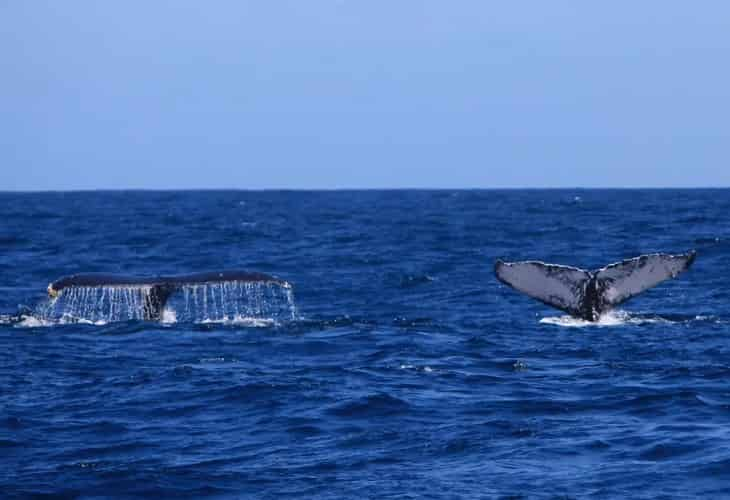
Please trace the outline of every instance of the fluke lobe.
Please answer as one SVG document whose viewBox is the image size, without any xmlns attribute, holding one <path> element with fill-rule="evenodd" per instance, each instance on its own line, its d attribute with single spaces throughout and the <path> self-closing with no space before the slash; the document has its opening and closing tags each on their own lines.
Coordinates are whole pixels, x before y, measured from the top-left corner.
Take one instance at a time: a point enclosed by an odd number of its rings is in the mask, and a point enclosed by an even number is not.
<svg viewBox="0 0 730 500">
<path fill-rule="evenodd" d="M 690 267 L 697 253 L 693 250 L 684 254 L 674 255 L 660 253 L 644 255 L 612 264 L 592 272 L 574 267 L 543 263 L 538 261 L 508 262 L 497 260 L 495 264 L 495 274 L 500 281 L 521 292 L 548 305 L 564 311 L 574 316 L 590 321 L 597 321 L 602 313 L 655 286 L 661 282 L 675 277 Z"/>
</svg>

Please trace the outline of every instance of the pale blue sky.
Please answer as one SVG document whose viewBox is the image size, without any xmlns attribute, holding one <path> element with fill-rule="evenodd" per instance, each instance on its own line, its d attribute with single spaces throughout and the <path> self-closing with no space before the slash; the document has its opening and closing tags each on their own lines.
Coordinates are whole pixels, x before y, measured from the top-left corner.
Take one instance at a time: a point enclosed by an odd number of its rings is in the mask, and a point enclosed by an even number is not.
<svg viewBox="0 0 730 500">
<path fill-rule="evenodd" d="M 48 1 L 2 0 L 0 12 L 0 190 L 120 188 L 224 188 L 453 187 L 730 186 L 730 3 L 718 1 L 507 2 L 362 0 L 232 1 Z"/>
</svg>

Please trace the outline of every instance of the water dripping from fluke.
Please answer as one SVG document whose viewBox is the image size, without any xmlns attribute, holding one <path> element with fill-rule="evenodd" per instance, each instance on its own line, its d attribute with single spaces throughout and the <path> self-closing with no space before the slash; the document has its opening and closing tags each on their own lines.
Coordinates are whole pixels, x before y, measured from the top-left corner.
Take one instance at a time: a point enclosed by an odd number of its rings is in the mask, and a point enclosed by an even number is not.
<svg viewBox="0 0 730 500">
<path fill-rule="evenodd" d="M 179 323 L 215 323 L 259 326 L 294 320 L 298 316 L 291 283 L 264 274 L 227 271 L 216 273 L 202 273 L 184 276 L 141 278 L 88 274 L 71 276 L 52 283 L 48 286 L 49 298 L 37 305 L 28 321 L 30 326 L 71 323 L 105 324 L 111 322 L 138 321 L 157 321 L 164 324 Z"/>
</svg>

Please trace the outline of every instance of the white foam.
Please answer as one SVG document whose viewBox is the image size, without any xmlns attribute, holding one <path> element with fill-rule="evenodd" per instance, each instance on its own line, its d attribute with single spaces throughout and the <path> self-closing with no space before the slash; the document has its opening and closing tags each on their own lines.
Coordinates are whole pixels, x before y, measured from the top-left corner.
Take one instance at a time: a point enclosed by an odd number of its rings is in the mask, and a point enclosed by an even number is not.
<svg viewBox="0 0 730 500">
<path fill-rule="evenodd" d="M 173 324 L 177 322 L 177 315 L 175 309 L 165 308 L 162 312 L 160 321 L 164 324 Z"/>
<path fill-rule="evenodd" d="M 28 328 L 49 327 L 61 325 L 78 324 L 101 326 L 108 324 L 108 322 L 103 320 L 98 320 L 94 321 L 84 318 L 78 318 L 65 313 L 61 318 L 55 319 L 47 319 L 31 315 L 29 316 L 23 316 L 21 320 L 13 325 L 15 328 Z M 231 325 L 251 327 L 270 327 L 279 324 L 272 318 L 263 318 L 240 316 L 230 316 L 232 317 L 214 318 L 205 319 L 195 322 L 199 324 L 210 324 Z M 163 309 L 161 324 L 170 325 L 177 323 L 176 313 L 173 309 Z"/>
<path fill-rule="evenodd" d="M 57 319 L 51 319 L 35 316 L 34 315 L 22 316 L 21 320 L 14 325 L 16 327 L 25 328 L 48 327 L 59 325 L 78 324 L 101 326 L 106 325 L 108 322 L 104 320 L 91 320 L 84 318 L 80 318 L 65 314 Z"/>
<path fill-rule="evenodd" d="M 549 324 L 557 326 L 578 328 L 587 327 L 611 327 L 627 325 L 635 325 L 651 323 L 672 323 L 672 321 L 662 318 L 655 317 L 651 318 L 631 316 L 628 312 L 614 310 L 605 313 L 599 317 L 598 321 L 593 322 L 567 315 L 555 317 L 546 317 L 541 319 L 540 323 L 545 324 Z"/>
<path fill-rule="evenodd" d="M 432 367 L 425 365 L 427 366 L 420 367 L 422 366 L 417 366 L 410 364 L 401 364 L 400 366 L 399 364 L 399 369 L 404 370 L 408 370 L 421 371 L 425 373 L 434 373 L 435 371 Z"/>
<path fill-rule="evenodd" d="M 52 326 L 58 323 L 57 322 L 48 320 L 41 319 L 34 316 L 23 316 L 21 320 L 13 326 L 15 327 L 26 328 L 45 327 Z"/>
<path fill-rule="evenodd" d="M 266 327 L 275 326 L 277 323 L 273 318 L 266 318 L 248 317 L 236 315 L 236 316 L 211 319 L 209 318 L 196 322 L 200 324 L 212 324 L 231 325 L 251 327 Z"/>
</svg>

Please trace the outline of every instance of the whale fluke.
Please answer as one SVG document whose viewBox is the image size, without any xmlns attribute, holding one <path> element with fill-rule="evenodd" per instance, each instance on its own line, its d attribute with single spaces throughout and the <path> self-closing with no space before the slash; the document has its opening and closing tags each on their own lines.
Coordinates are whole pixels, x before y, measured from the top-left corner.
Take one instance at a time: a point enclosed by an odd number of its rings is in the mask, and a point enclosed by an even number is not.
<svg viewBox="0 0 730 500">
<path fill-rule="evenodd" d="M 56 298 L 63 294 L 65 290 L 96 288 L 128 289 L 140 292 L 139 302 L 146 320 L 159 320 L 169 297 L 183 287 L 188 286 L 241 282 L 246 283 L 269 283 L 278 285 L 284 288 L 291 288 L 291 284 L 278 278 L 262 273 L 239 271 L 221 271 L 169 276 L 140 277 L 111 274 L 89 273 L 71 275 L 60 279 L 49 284 L 47 289 L 50 296 Z"/>
<path fill-rule="evenodd" d="M 601 297 L 606 306 L 616 306 L 666 280 L 674 278 L 690 267 L 697 255 L 694 250 L 682 255 L 654 254 L 645 255 L 615 263 L 598 270 L 595 274 L 598 288 L 601 292 Z"/>
<path fill-rule="evenodd" d="M 596 321 L 600 314 L 618 305 L 666 280 L 674 278 L 689 267 L 695 261 L 696 251 L 691 251 L 684 254 L 674 255 L 660 253 L 644 255 L 612 264 L 592 272 L 577 268 L 534 261 L 515 262 L 511 263 L 497 260 L 495 264 L 495 274 L 500 281 L 521 292 L 548 305 L 589 321 Z"/>
<path fill-rule="evenodd" d="M 510 263 L 498 260 L 495 265 L 495 272 L 498 279 L 502 282 L 523 293 L 548 305 L 564 311 L 572 315 L 581 316 L 586 285 L 591 280 L 591 275 L 587 271 L 573 267 L 545 263 L 537 261 L 529 261 Z"/>
</svg>

